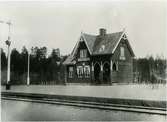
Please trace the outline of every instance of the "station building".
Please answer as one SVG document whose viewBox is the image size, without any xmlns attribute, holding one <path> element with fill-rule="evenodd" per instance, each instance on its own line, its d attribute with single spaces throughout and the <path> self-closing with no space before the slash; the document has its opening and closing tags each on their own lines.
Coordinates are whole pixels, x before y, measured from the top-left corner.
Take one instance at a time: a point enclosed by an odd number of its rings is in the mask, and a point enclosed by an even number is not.
<svg viewBox="0 0 167 122">
<path fill-rule="evenodd" d="M 128 39 L 125 30 L 118 32 L 111 33 L 107 33 L 106 29 L 102 28 L 101 28 L 98 35 L 93 35 L 85 33 L 81 33 L 80 37 L 78 41 L 74 47 L 72 52 L 71 53 L 63 63 L 65 66 L 65 79 L 66 83 L 81 83 L 100 84 L 104 84 L 121 83 L 132 82 L 133 80 L 133 60 L 134 56 L 135 56 Z"/>
</svg>

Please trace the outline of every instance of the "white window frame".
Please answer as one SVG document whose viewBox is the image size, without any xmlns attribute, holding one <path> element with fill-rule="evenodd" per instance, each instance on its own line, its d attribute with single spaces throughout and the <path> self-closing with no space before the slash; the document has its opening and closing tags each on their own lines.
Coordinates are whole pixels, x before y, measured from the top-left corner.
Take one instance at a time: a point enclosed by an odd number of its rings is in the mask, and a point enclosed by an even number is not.
<svg viewBox="0 0 167 122">
<path fill-rule="evenodd" d="M 87 64 L 84 68 L 84 73 L 86 78 L 89 78 L 90 76 L 90 66 L 88 65 Z"/>
<path fill-rule="evenodd" d="M 77 66 L 77 72 L 78 78 L 82 78 L 83 76 L 83 66 Z"/>
<path fill-rule="evenodd" d="M 87 56 L 87 50 L 85 48 L 83 51 L 83 57 L 86 58 Z"/>
<path fill-rule="evenodd" d="M 80 53 L 80 58 L 83 58 L 83 50 L 81 48 Z"/>
<path fill-rule="evenodd" d="M 125 49 L 122 45 L 120 48 L 120 60 L 125 60 Z"/>
<path fill-rule="evenodd" d="M 71 65 L 71 67 L 69 67 L 69 78 L 73 78 L 73 73 L 74 69 Z"/>
<path fill-rule="evenodd" d="M 99 52 L 101 52 L 105 50 L 105 45 L 101 45 L 100 50 L 99 48 Z"/>
<path fill-rule="evenodd" d="M 86 58 L 87 56 L 87 50 L 85 49 L 81 49 L 80 52 L 80 58 Z"/>
</svg>

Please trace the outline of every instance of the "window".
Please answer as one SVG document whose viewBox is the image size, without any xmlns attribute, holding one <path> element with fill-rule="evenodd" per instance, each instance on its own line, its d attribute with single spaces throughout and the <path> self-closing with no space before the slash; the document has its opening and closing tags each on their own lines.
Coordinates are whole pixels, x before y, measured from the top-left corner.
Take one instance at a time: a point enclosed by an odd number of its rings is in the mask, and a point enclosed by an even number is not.
<svg viewBox="0 0 167 122">
<path fill-rule="evenodd" d="M 85 77 L 88 77 L 86 78 L 90 77 L 90 66 L 86 66 L 85 65 L 84 70 Z"/>
<path fill-rule="evenodd" d="M 114 62 L 113 66 L 112 70 L 113 68 L 113 71 L 116 71 L 117 67 L 116 69 L 116 64 Z"/>
<path fill-rule="evenodd" d="M 80 58 L 84 57 L 83 56 L 83 50 L 80 50 Z"/>
<path fill-rule="evenodd" d="M 120 47 L 120 60 L 125 60 L 125 52 L 124 47 Z"/>
<path fill-rule="evenodd" d="M 77 72 L 78 78 L 82 78 L 83 74 L 83 67 L 81 66 L 77 66 Z"/>
<path fill-rule="evenodd" d="M 86 58 L 87 56 L 87 50 L 85 49 L 81 49 L 80 52 L 80 58 Z"/>
<path fill-rule="evenodd" d="M 118 71 L 118 62 L 116 63 L 114 62 L 112 66 L 113 71 Z"/>
<path fill-rule="evenodd" d="M 72 78 L 73 76 L 73 67 L 69 67 L 69 78 Z"/>
<path fill-rule="evenodd" d="M 105 45 L 101 45 L 100 50 L 99 48 L 99 52 L 101 52 L 105 50 Z"/>
</svg>

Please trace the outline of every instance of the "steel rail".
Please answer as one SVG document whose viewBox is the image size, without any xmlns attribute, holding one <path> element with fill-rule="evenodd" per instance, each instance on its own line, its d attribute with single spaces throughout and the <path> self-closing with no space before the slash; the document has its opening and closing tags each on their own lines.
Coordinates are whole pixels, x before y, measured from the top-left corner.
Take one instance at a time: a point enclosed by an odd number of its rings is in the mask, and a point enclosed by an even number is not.
<svg viewBox="0 0 167 122">
<path fill-rule="evenodd" d="M 109 110 L 123 111 L 130 112 L 143 113 L 152 114 L 167 115 L 166 111 L 165 109 L 155 108 L 155 109 L 147 107 L 143 108 L 145 107 L 128 106 L 109 104 L 104 104 L 92 102 L 78 101 L 65 100 L 53 99 L 43 99 L 27 98 L 29 97 L 25 98 L 21 98 L 16 96 L 8 97 L 10 96 L 2 96 L 1 99 L 8 100 L 13 100 L 29 102 L 43 103 L 48 104 L 53 104 L 62 105 L 73 106 L 82 107 L 98 109 Z"/>
</svg>

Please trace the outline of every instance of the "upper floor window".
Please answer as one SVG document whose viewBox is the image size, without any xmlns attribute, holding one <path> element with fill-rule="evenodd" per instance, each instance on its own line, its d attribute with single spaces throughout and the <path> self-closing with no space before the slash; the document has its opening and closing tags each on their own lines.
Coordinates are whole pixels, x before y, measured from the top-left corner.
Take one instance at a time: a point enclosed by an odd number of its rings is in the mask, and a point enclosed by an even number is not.
<svg viewBox="0 0 167 122">
<path fill-rule="evenodd" d="M 69 67 L 69 78 L 72 78 L 73 76 L 73 67 Z"/>
<path fill-rule="evenodd" d="M 87 50 L 85 49 L 81 49 L 80 52 L 80 58 L 86 58 L 87 56 Z"/>
<path fill-rule="evenodd" d="M 120 60 L 125 60 L 125 51 L 124 47 L 120 47 Z"/>
</svg>

